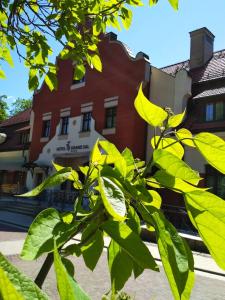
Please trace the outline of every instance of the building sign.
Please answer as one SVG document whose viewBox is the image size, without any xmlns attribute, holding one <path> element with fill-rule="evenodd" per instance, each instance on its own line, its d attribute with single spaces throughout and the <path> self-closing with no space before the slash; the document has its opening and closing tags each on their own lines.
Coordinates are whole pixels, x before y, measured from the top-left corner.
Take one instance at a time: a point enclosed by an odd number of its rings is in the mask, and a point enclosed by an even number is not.
<svg viewBox="0 0 225 300">
<path fill-rule="evenodd" d="M 77 145 L 70 145 L 70 143 L 72 142 L 68 141 L 65 146 L 60 146 L 56 148 L 56 151 L 59 152 L 68 152 L 72 153 L 77 152 L 80 150 L 85 150 L 89 151 L 89 145 L 85 144 Z"/>
</svg>

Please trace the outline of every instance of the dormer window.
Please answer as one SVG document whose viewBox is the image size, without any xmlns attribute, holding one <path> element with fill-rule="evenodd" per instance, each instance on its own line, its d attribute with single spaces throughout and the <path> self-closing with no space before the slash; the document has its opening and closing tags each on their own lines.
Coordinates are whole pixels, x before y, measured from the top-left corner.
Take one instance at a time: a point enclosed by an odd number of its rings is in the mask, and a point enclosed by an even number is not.
<svg viewBox="0 0 225 300">
<path fill-rule="evenodd" d="M 221 121 L 225 119 L 224 117 L 225 115 L 225 108 L 223 100 L 218 102 L 214 102 L 208 103 L 206 104 L 205 113 L 205 121 L 208 122 L 217 121 Z"/>
</svg>

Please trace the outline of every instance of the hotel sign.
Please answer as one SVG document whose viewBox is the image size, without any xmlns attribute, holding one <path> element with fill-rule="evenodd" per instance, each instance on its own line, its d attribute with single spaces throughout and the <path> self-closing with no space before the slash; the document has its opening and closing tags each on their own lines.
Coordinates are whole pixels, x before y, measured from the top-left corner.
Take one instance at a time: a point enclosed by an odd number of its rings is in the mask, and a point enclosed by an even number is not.
<svg viewBox="0 0 225 300">
<path fill-rule="evenodd" d="M 85 144 L 77 145 L 70 145 L 70 141 L 68 141 L 65 146 L 60 146 L 56 148 L 56 151 L 59 152 L 67 152 L 71 153 L 78 152 L 82 150 L 89 150 L 89 145 Z"/>
</svg>

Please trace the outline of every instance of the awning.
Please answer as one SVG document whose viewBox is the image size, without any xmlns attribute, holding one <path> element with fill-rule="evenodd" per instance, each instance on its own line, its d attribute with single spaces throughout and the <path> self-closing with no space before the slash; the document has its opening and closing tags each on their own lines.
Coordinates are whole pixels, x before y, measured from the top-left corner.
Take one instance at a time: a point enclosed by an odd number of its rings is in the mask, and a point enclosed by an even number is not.
<svg viewBox="0 0 225 300">
<path fill-rule="evenodd" d="M 198 94 L 194 97 L 192 98 L 195 99 L 205 98 L 207 97 L 221 95 L 225 94 L 225 87 L 219 87 L 221 88 L 217 88 L 205 90 L 202 92 Z"/>
<path fill-rule="evenodd" d="M 30 130 L 30 125 L 28 125 L 26 126 L 16 130 L 16 132 L 27 131 L 25 130 Z"/>
</svg>

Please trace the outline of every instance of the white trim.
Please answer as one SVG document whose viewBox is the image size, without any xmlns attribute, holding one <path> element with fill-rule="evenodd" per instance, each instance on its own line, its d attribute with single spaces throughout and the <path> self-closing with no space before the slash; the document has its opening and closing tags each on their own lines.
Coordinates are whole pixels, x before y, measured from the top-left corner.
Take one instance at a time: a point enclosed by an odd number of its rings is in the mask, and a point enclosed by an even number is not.
<svg viewBox="0 0 225 300">
<path fill-rule="evenodd" d="M 109 108 L 113 107 L 118 106 L 118 101 L 119 97 L 117 96 L 113 96 L 115 97 L 112 97 L 104 99 L 104 108 Z"/>
<path fill-rule="evenodd" d="M 102 135 L 111 135 L 116 133 L 116 128 L 106 128 L 102 130 Z"/>
<path fill-rule="evenodd" d="M 114 100 L 118 100 L 119 98 L 119 96 L 114 96 L 112 97 L 106 98 L 105 97 L 104 102 L 109 102 Z"/>
<path fill-rule="evenodd" d="M 50 120 L 52 116 L 52 112 L 46 112 L 48 113 L 43 113 L 42 118 L 42 120 Z"/>
<path fill-rule="evenodd" d="M 82 106 L 80 107 L 93 106 L 93 102 L 88 102 L 80 105 Z"/>
<path fill-rule="evenodd" d="M 81 104 L 81 113 L 85 113 L 90 112 L 93 110 L 93 102 L 89 102 L 87 103 Z"/>
<path fill-rule="evenodd" d="M 68 134 L 63 134 L 65 135 L 58 135 L 58 140 L 67 140 L 68 138 Z"/>
<path fill-rule="evenodd" d="M 61 109 L 60 112 L 60 117 L 65 117 L 70 116 L 71 112 L 71 108 L 69 107 L 67 108 Z"/>
<path fill-rule="evenodd" d="M 90 131 L 86 131 L 84 132 L 79 132 L 79 138 L 82 138 L 89 137 L 91 133 Z"/>
<path fill-rule="evenodd" d="M 71 85 L 70 90 L 74 90 L 85 86 L 85 80 L 84 82 L 78 83 Z"/>
<path fill-rule="evenodd" d="M 41 137 L 40 140 L 41 144 L 43 142 L 48 142 L 49 141 L 49 137 Z"/>
</svg>

